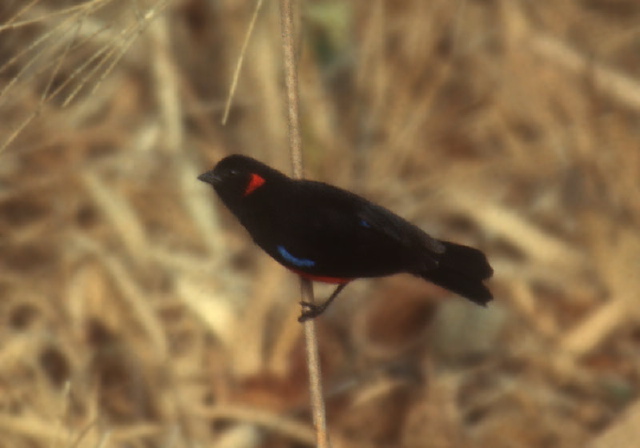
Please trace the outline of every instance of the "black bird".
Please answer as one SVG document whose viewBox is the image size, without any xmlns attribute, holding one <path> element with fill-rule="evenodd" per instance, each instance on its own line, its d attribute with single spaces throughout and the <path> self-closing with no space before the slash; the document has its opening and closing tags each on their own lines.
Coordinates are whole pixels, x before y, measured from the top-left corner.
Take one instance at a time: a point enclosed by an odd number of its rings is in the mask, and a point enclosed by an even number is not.
<svg viewBox="0 0 640 448">
<path fill-rule="evenodd" d="M 321 314 L 347 284 L 354 279 L 386 276 L 398 273 L 410 273 L 458 294 L 479 305 L 486 305 L 492 298 L 492 294 L 482 282 L 494 273 L 483 252 L 473 248 L 433 238 L 419 228 L 388 210 L 350 192 L 322 182 L 294 179 L 252 158 L 240 155 L 232 155 L 223 159 L 211 170 L 200 175 L 197 179 L 211 184 L 224 203 L 247 230 L 256 244 L 277 261 L 292 271 L 311 280 L 339 285 L 327 301 L 319 305 L 303 302 L 303 311 L 299 319 L 301 322 Z"/>
</svg>

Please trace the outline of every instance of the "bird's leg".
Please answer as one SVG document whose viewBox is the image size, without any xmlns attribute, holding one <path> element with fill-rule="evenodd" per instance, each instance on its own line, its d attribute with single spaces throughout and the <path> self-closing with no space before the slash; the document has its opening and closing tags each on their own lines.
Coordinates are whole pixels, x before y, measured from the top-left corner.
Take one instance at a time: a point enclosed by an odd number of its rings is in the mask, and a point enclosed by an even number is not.
<svg viewBox="0 0 640 448">
<path fill-rule="evenodd" d="M 315 304 L 308 302 L 303 301 L 299 303 L 303 309 L 298 319 L 299 322 L 304 322 L 310 319 L 312 319 L 323 313 L 326 309 L 345 287 L 349 283 L 343 283 L 339 285 L 325 302 L 320 304 Z"/>
</svg>

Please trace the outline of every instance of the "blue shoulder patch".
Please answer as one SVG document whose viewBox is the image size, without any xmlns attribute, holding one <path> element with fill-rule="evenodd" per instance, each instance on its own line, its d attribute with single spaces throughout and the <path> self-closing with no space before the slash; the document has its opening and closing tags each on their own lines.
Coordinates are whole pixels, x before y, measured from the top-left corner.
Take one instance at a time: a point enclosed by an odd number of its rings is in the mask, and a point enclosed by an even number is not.
<svg viewBox="0 0 640 448">
<path fill-rule="evenodd" d="M 284 259 L 290 263 L 298 267 L 311 267 L 316 264 L 313 260 L 297 258 L 286 250 L 283 246 L 277 246 L 277 250 Z"/>
</svg>

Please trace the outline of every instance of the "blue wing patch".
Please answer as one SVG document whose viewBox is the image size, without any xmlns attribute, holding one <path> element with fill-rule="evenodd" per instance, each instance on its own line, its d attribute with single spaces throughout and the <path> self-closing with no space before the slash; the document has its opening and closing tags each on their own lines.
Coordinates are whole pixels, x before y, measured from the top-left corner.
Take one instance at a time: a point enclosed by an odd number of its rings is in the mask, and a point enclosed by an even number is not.
<svg viewBox="0 0 640 448">
<path fill-rule="evenodd" d="M 284 259 L 290 263 L 298 267 L 311 267 L 316 264 L 313 260 L 297 258 L 286 250 L 283 246 L 277 246 L 277 250 Z"/>
</svg>

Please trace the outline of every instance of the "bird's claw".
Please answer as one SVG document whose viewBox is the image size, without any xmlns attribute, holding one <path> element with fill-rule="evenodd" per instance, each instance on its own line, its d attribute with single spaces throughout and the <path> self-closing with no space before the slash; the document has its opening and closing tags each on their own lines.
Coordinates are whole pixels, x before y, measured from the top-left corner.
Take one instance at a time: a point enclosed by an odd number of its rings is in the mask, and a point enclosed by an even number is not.
<svg viewBox="0 0 640 448">
<path fill-rule="evenodd" d="M 317 305 L 306 301 L 301 301 L 300 304 L 303 309 L 300 316 L 298 317 L 298 321 L 301 323 L 314 318 L 321 314 L 324 311 L 325 307 L 321 305 Z"/>
</svg>

